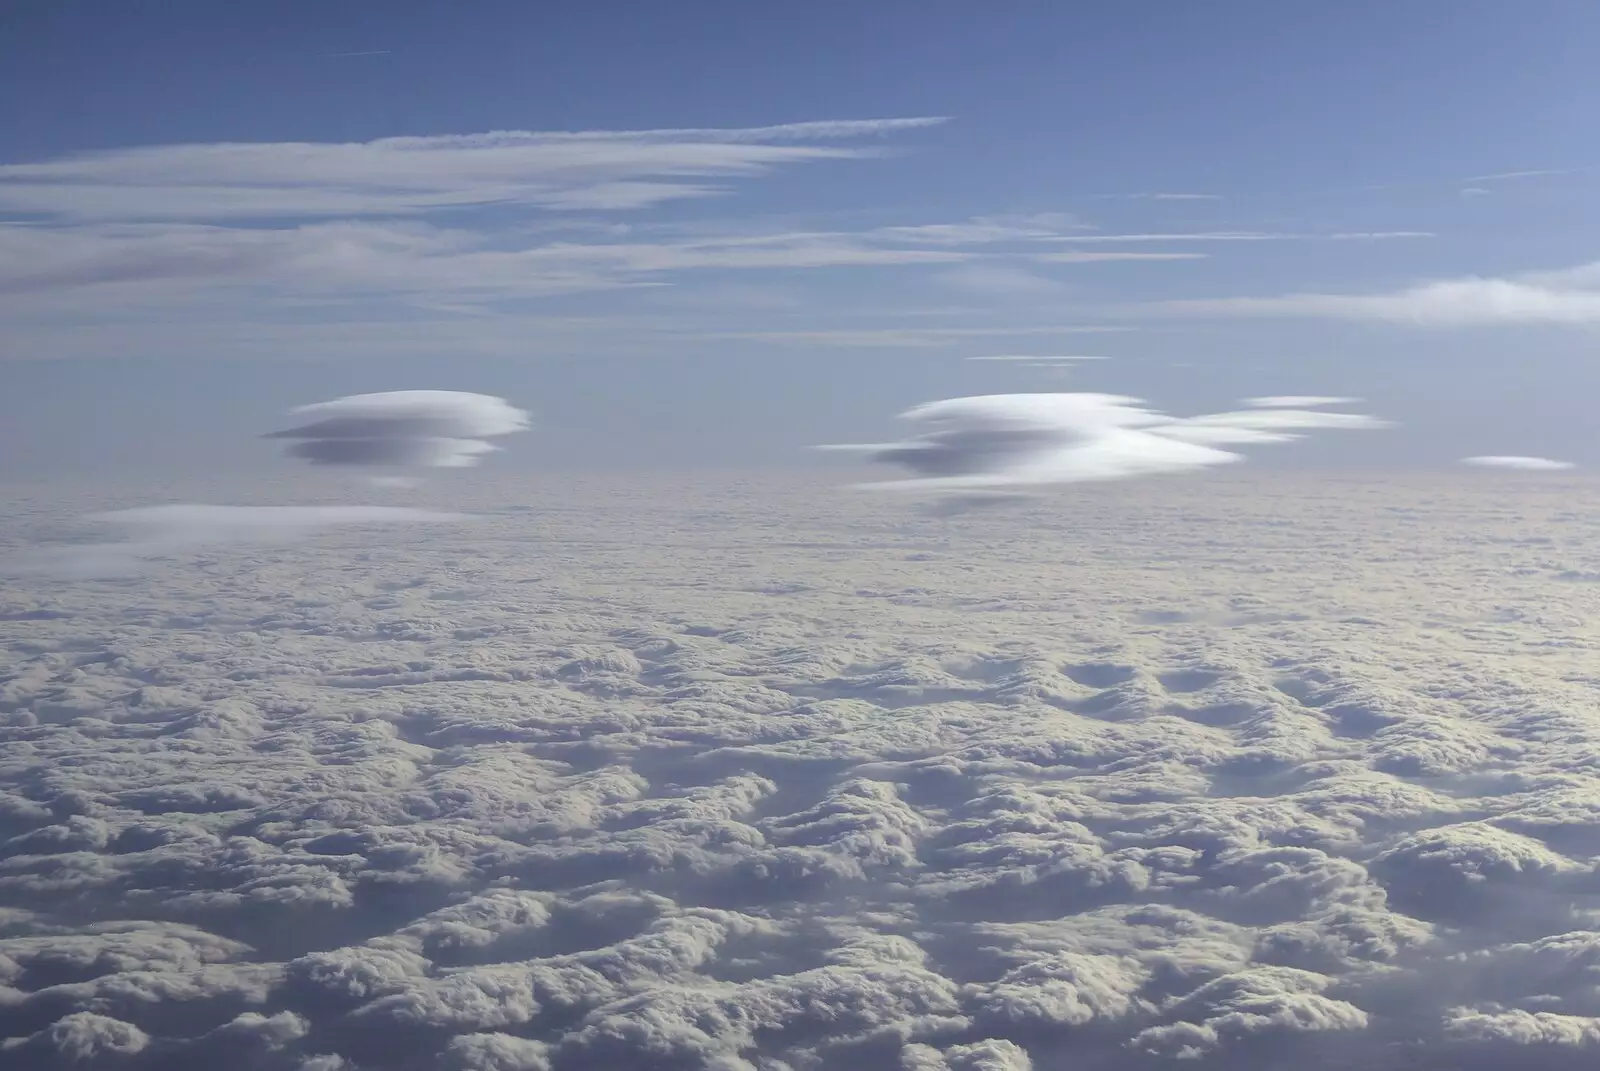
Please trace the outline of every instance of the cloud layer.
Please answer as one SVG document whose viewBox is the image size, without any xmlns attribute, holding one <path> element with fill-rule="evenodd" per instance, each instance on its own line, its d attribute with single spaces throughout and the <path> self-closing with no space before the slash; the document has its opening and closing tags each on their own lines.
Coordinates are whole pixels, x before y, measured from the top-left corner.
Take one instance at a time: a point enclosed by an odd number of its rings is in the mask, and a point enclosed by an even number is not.
<svg viewBox="0 0 1600 1071">
<path fill-rule="evenodd" d="M 827 486 L 495 481 L 451 501 L 483 518 L 439 545 L 333 529 L 315 543 L 237 546 L 212 566 L 160 561 L 139 585 L 6 583 L 0 594 L 0 1026 L 6 1068 L 303 1071 L 673 1068 L 719 1071 L 1302 1067 L 1574 1069 L 1592 1064 L 1597 1032 L 1596 701 L 1595 510 L 1556 485 L 1369 482 L 1261 473 L 1246 481 L 1133 483 L 1053 509 L 970 515 L 948 525 L 913 524 Z M 37 490 L 12 497 L 0 541 L 21 540 L 32 518 L 85 508 L 79 500 Z"/>
<path fill-rule="evenodd" d="M 470 519 L 462 514 L 403 507 L 347 505 L 329 506 L 237 506 L 198 504 L 168 504 L 96 513 L 83 518 L 90 524 L 119 530 L 125 538 L 109 542 L 79 542 L 42 548 L 17 558 L 6 570 L 14 575 L 45 574 L 78 579 L 125 576 L 146 570 L 151 560 L 187 554 L 203 548 L 293 541 L 321 531 L 340 527 L 456 523 Z"/>
</svg>

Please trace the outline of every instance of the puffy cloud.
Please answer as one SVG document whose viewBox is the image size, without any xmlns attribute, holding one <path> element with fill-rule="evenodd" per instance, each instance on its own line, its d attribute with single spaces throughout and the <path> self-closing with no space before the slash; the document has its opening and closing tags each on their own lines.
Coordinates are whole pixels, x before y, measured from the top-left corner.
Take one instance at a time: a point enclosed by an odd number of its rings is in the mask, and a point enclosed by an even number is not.
<svg viewBox="0 0 1600 1071">
<path fill-rule="evenodd" d="M 1196 1057 L 1218 1048 L 1264 1035 L 1321 1032 L 1363 1031 L 1369 1024 L 1368 1013 L 1350 1003 L 1325 996 L 1321 993 L 1331 982 L 1323 975 L 1287 968 L 1257 967 L 1223 976 L 1200 987 L 1178 1004 L 1188 1013 L 1176 1023 L 1148 1028 L 1134 1038 L 1135 1047 L 1179 1057 Z"/>
<path fill-rule="evenodd" d="M 525 430 L 529 415 L 500 398 L 467 392 L 428 390 L 405 390 L 356 395 L 297 407 L 292 412 L 310 421 L 295 427 L 267 434 L 268 438 L 296 439 L 287 452 L 319 465 L 348 465 L 399 469 L 473 466 L 481 455 L 499 448 L 483 440 Z"/>
<path fill-rule="evenodd" d="M 1600 1046 L 1600 1018 L 1523 1010 L 1483 1011 L 1456 1008 L 1446 1020 L 1446 1032 L 1452 1039 L 1471 1042 L 1501 1042 L 1519 1046 L 1593 1049 Z"/>
<path fill-rule="evenodd" d="M 1464 464 L 1480 467 L 1530 471 L 1557 471 L 1575 468 L 1572 462 L 1533 456 L 1500 455 L 1470 456 L 1462 460 Z"/>
<path fill-rule="evenodd" d="M 1305 409 L 1261 408 L 1187 418 L 1173 418 L 1143 407 L 1136 398 L 1096 393 L 1041 393 L 978 396 L 927 403 L 902 413 L 902 418 L 933 427 L 923 435 L 898 443 L 823 447 L 862 454 L 874 461 L 904 465 L 917 474 L 910 479 L 864 484 L 867 489 L 923 491 L 973 496 L 1077 482 L 1114 480 L 1195 470 L 1240 461 L 1243 456 L 1218 448 L 1230 444 L 1289 441 L 1311 428 L 1364 429 L 1389 426 L 1371 416 Z"/>
<path fill-rule="evenodd" d="M 550 1071 L 551 1066 L 547 1046 L 540 1042 L 508 1034 L 481 1033 L 458 1035 L 452 1039 L 446 1049 L 444 1066 L 453 1071 Z"/>
<path fill-rule="evenodd" d="M 447 551 L 401 538 L 357 564 L 337 538 L 285 554 L 242 543 L 204 568 L 153 559 L 150 582 L 126 585 L 7 582 L 0 594 L 0 1029 L 3 1066 L 340 1071 L 392 1067 L 588 1071 L 611 1066 L 803 1071 L 840 1065 L 954 1071 L 1167 1063 L 1414 1067 L 1585 1066 L 1600 1008 L 1595 824 L 1600 788 L 1591 664 L 1593 592 L 1560 576 L 1589 564 L 1591 512 L 1556 485 L 1317 481 L 1266 474 L 1086 500 L 1081 517 L 979 515 L 956 539 L 817 490 L 578 484 L 548 521 L 560 562 L 528 557 L 525 511 L 478 509 L 518 498 L 512 483 L 449 492 L 478 519 Z M 31 490 L 0 521 L 0 542 L 21 542 L 53 507 Z M 646 525 L 653 552 L 606 535 Z M 1318 409 L 1302 398 L 1244 411 Z"/>
<path fill-rule="evenodd" d="M 133 1024 L 89 1012 L 78 1012 L 66 1016 L 27 1038 L 6 1040 L 0 1051 L 9 1051 L 13 1058 L 33 1059 L 41 1067 L 101 1067 L 121 1064 L 143 1052 L 151 1042 L 149 1036 Z"/>
</svg>

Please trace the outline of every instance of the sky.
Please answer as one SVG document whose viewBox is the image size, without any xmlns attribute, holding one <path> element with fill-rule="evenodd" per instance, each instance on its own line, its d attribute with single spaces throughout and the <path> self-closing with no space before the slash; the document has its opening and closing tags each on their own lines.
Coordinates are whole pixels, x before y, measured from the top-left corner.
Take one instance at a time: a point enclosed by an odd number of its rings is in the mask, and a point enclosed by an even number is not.
<svg viewBox="0 0 1600 1071">
<path fill-rule="evenodd" d="M 799 466 L 822 463 L 809 444 L 880 438 L 905 407 L 957 394 L 1086 389 L 1136 395 L 1178 415 L 1261 394 L 1350 394 L 1399 426 L 1380 435 L 1320 439 L 1276 452 L 1265 463 L 1407 468 L 1450 464 L 1467 455 L 1537 455 L 1600 464 L 1588 420 L 1600 378 L 1600 212 L 1591 109 L 1600 81 L 1592 56 L 1600 9 L 1583 0 L 1181 4 L 1172 2 L 775 4 L 314 3 L 117 5 L 17 0 L 0 11 L 0 454 L 5 478 L 281 464 L 263 433 L 290 407 L 350 393 L 411 388 L 485 391 L 531 410 L 536 425 L 494 464 L 566 467 Z M 1017 355 L 1106 357 L 1061 367 L 967 359 Z"/>
</svg>

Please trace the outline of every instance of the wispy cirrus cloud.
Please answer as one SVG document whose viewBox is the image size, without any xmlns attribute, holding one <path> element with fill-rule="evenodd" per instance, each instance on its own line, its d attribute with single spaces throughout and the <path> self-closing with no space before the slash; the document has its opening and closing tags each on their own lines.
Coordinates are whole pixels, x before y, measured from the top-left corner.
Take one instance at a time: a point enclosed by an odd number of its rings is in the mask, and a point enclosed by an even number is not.
<svg viewBox="0 0 1600 1071">
<path fill-rule="evenodd" d="M 1015 325 L 1007 326 L 930 328 L 910 327 L 804 330 L 702 332 L 700 337 L 737 339 L 772 343 L 815 346 L 875 348 L 928 348 L 952 346 L 975 340 L 991 338 L 1068 336 L 1082 334 L 1117 333 L 1136 330 L 1124 325 Z"/>
<path fill-rule="evenodd" d="M 1222 200 L 1221 195 L 1209 193 L 1187 192 L 1140 192 L 1142 193 L 1102 194 L 1095 195 L 1095 199 L 1106 200 L 1141 200 L 1164 201 L 1207 201 Z"/>
<path fill-rule="evenodd" d="M 973 356 L 964 359 L 971 361 L 1002 362 L 1068 362 L 1109 360 L 1106 355 L 1057 355 L 1005 354 L 995 355 Z"/>
<path fill-rule="evenodd" d="M 999 263 L 972 263 L 958 266 L 938 274 L 938 281 L 947 286 L 984 298 L 1021 299 L 1055 296 L 1066 289 L 1059 281 L 1039 275 L 1014 265 Z"/>
<path fill-rule="evenodd" d="M 1437 328 L 1530 324 L 1600 325 L 1600 261 L 1566 270 L 1530 273 L 1509 277 L 1469 277 L 1425 282 L 1386 292 L 1357 294 L 1297 293 L 1266 297 L 1245 297 L 1169 302 L 1163 307 L 1172 312 L 1255 317 L 1302 317 L 1377 321 Z"/>
<path fill-rule="evenodd" d="M 237 228 L 198 224 L 106 224 L 63 229 L 0 224 L 0 296 L 108 286 L 135 288 L 154 296 L 168 284 L 165 297 L 182 302 L 196 298 L 196 287 L 211 289 L 255 285 L 328 294 L 453 294 L 483 299 L 538 296 L 657 284 L 669 273 L 710 269 L 749 270 L 958 263 L 972 256 L 958 249 L 885 245 L 863 235 L 794 233 L 723 239 L 594 242 L 538 241 L 512 245 L 487 232 L 435 226 L 422 222 L 336 221 L 281 228 Z"/>
<path fill-rule="evenodd" d="M 1091 251 L 1075 250 L 1031 255 L 1030 259 L 1043 263 L 1100 263 L 1178 261 L 1205 259 L 1211 254 L 1199 252 L 1136 252 L 1095 250 Z"/>
<path fill-rule="evenodd" d="M 927 117 L 806 122 L 750 128 L 491 133 L 390 138 L 343 144 L 285 142 L 165 145 L 82 153 L 0 167 L 0 307 L 19 330 L 10 354 L 77 354 L 108 345 L 117 352 L 187 349 L 213 337 L 229 352 L 256 351 L 267 338 L 303 338 L 315 347 L 392 345 L 403 351 L 444 334 L 461 352 L 534 346 L 517 327 L 540 319 L 542 299 L 649 289 L 692 296 L 697 289 L 738 286 L 717 273 L 909 270 L 920 280 L 967 293 L 979 305 L 1055 298 L 1069 291 L 1052 266 L 1178 262 L 1212 257 L 1208 244 L 1422 237 L 1420 232 L 1326 233 L 1226 230 L 1104 232 L 1069 213 L 993 214 L 943 221 L 887 224 L 881 217 L 854 229 L 822 229 L 802 215 L 664 222 L 644 210 L 687 199 L 710 198 L 782 170 L 887 156 L 885 141 L 935 127 L 946 119 Z M 629 298 L 612 296 L 603 329 L 620 348 L 633 348 L 641 338 L 742 337 L 832 345 L 948 346 L 962 338 L 1026 334 L 966 319 L 967 336 L 879 320 L 867 328 L 834 314 L 799 331 L 764 330 L 760 321 L 692 325 L 683 314 L 668 328 L 640 329 Z M 399 320 L 406 322 L 403 338 L 382 325 Z M 1199 199 L 1203 195 L 1174 193 L 1150 198 Z"/>
<path fill-rule="evenodd" d="M 624 210 L 722 191 L 703 180 L 733 180 L 796 164 L 870 156 L 876 150 L 845 142 L 939 125 L 943 117 L 804 122 L 756 128 L 562 132 L 499 131 L 478 134 L 387 138 L 355 143 L 226 143 L 166 145 L 79 153 L 50 160 L 0 166 L 0 211 L 52 219 L 101 220 L 201 220 L 412 215 L 456 206 L 519 205 L 558 210 Z"/>
<path fill-rule="evenodd" d="M 1058 242 L 1087 243 L 1204 242 L 1327 241 L 1374 241 L 1433 238 L 1433 232 L 1416 231 L 1331 232 L 1327 233 L 1232 230 L 1210 231 L 1180 232 L 1120 233 L 1104 234 L 1094 233 L 1051 236 L 1048 240 Z"/>
</svg>

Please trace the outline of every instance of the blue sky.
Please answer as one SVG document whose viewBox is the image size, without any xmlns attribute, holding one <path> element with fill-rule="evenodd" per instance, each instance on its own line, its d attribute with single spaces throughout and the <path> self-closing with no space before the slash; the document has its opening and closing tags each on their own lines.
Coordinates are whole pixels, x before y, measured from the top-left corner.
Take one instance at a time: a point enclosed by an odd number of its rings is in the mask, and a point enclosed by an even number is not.
<svg viewBox="0 0 1600 1071">
<path fill-rule="evenodd" d="M 950 393 L 1091 388 L 1137 394 L 1174 413 L 1215 407 L 1246 394 L 1354 393 L 1402 428 L 1277 452 L 1275 460 L 1408 467 L 1479 453 L 1543 454 L 1600 463 L 1588 419 L 1600 376 L 1600 214 L 1591 102 L 1600 97 L 1600 8 L 1584 0 L 1355 2 L 811 3 L 324 3 L 119 5 L 21 0 L 0 18 L 0 443 L 9 473 L 250 461 L 269 455 L 239 429 L 272 428 L 287 406 L 354 391 L 428 387 L 499 392 L 532 409 L 540 430 L 512 447 L 513 462 L 567 464 L 805 463 L 807 443 L 881 435 L 895 410 Z M 1102 356 L 1069 372 L 964 358 L 1015 354 Z"/>
</svg>

